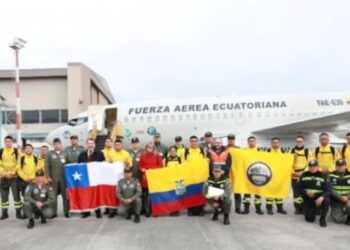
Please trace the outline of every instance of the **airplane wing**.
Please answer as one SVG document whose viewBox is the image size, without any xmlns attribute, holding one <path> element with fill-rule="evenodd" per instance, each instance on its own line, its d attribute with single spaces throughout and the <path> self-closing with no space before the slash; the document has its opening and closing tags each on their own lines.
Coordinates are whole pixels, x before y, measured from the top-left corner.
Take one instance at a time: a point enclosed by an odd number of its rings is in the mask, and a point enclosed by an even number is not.
<svg viewBox="0 0 350 250">
<path fill-rule="evenodd" d="M 253 131 L 253 135 L 254 134 L 274 135 L 279 134 L 291 134 L 291 132 L 297 134 L 306 134 L 318 132 L 329 131 L 335 130 L 335 129 L 340 127 L 341 125 L 350 124 L 350 110 L 345 112 L 322 116 L 314 118 L 297 121 L 292 123 L 277 125 L 277 126 L 261 129 L 262 130 Z"/>
</svg>

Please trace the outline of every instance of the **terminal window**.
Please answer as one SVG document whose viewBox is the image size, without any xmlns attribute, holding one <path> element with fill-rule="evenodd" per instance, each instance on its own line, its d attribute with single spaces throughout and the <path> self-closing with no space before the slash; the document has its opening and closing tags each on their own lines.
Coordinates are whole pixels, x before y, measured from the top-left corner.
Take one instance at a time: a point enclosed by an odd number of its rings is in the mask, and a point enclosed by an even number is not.
<svg viewBox="0 0 350 250">
<path fill-rule="evenodd" d="M 39 123 L 39 111 L 37 110 L 29 110 L 25 111 L 22 111 L 22 122 L 25 124 L 30 124 Z"/>
<path fill-rule="evenodd" d="M 60 111 L 61 113 L 61 121 L 60 119 L 61 123 L 67 123 L 68 119 L 68 110 L 62 110 Z"/>
<path fill-rule="evenodd" d="M 42 110 L 42 123 L 59 123 L 59 110 Z"/>
</svg>

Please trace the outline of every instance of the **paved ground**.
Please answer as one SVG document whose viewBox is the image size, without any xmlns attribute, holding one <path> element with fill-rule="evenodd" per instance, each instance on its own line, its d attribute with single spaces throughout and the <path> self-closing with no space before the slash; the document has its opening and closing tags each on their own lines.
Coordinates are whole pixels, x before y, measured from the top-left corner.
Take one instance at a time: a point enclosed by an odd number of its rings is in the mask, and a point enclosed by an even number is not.
<svg viewBox="0 0 350 250">
<path fill-rule="evenodd" d="M 222 226 L 222 217 L 219 222 L 212 222 L 209 216 L 203 217 L 188 217 L 184 214 L 178 217 L 141 218 L 141 223 L 137 224 L 118 217 L 111 219 L 104 218 L 99 220 L 93 217 L 83 220 L 76 216 L 69 219 L 62 217 L 49 221 L 47 225 L 42 225 L 38 222 L 33 230 L 26 230 L 27 221 L 15 221 L 13 211 L 10 219 L 0 222 L 0 250 L 11 249 L 48 249 L 52 250 L 57 249 L 148 249 L 152 250 L 175 249 L 287 249 L 333 249 L 350 249 L 350 226 L 338 225 L 328 220 L 328 228 L 320 228 L 318 223 L 310 224 L 304 222 L 303 217 L 294 215 L 290 199 L 286 206 L 289 215 L 259 216 L 253 213 L 246 215 L 232 214 L 231 225 L 227 226 Z"/>
</svg>

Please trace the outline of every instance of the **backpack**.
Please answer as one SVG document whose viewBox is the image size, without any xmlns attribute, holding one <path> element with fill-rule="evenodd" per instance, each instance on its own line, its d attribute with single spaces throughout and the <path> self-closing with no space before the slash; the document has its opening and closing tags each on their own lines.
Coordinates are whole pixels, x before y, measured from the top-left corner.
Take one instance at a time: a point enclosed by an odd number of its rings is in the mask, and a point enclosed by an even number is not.
<svg viewBox="0 0 350 250">
<path fill-rule="evenodd" d="M 20 160 L 20 164 L 22 170 L 23 169 L 25 161 L 25 156 L 22 156 Z M 32 156 L 34 157 L 34 162 L 36 166 L 38 162 L 38 158 L 36 156 Z"/>
<path fill-rule="evenodd" d="M 330 146 L 331 153 L 333 157 L 334 160 L 335 157 L 335 148 L 332 146 Z M 320 149 L 320 147 L 317 147 L 315 150 L 315 158 L 317 159 Z"/>
<path fill-rule="evenodd" d="M 310 149 L 306 148 L 305 147 L 304 152 L 306 160 L 308 160 L 309 154 L 309 150 Z M 296 149 L 294 147 L 291 151 L 292 154 L 295 154 Z"/>
<path fill-rule="evenodd" d="M 345 154 L 347 147 L 347 145 L 344 145 L 342 148 L 341 155 L 342 153 L 342 158 L 345 159 Z"/>
<path fill-rule="evenodd" d="M 14 148 L 14 152 L 12 153 L 15 155 L 16 161 L 18 158 L 18 154 L 19 156 L 17 148 Z M 0 160 L 2 160 L 3 153 L 4 149 L 2 149 L 4 148 L 0 149 Z"/>
<path fill-rule="evenodd" d="M 186 161 L 187 159 L 188 154 L 189 156 L 189 148 L 186 148 L 185 151 L 184 157 Z M 202 154 L 204 158 L 204 154 L 205 154 L 203 148 L 200 148 L 200 154 Z"/>
</svg>

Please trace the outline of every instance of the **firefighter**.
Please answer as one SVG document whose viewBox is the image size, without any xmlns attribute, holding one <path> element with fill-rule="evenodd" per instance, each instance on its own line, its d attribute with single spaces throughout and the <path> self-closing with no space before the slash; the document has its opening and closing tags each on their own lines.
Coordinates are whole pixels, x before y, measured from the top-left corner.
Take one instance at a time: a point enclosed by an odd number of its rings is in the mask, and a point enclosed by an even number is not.
<svg viewBox="0 0 350 250">
<path fill-rule="evenodd" d="M 266 200 L 266 204 L 267 214 L 272 215 L 273 215 L 273 205 L 275 201 L 275 203 L 277 207 L 277 213 L 283 214 L 283 215 L 287 214 L 287 212 L 283 207 L 283 199 L 279 199 L 267 198 Z M 273 154 L 278 154 L 285 153 L 285 152 L 281 147 L 281 143 L 280 138 L 276 137 L 275 137 L 271 139 L 271 148 L 270 148 L 266 151 L 269 152 Z"/>
<path fill-rule="evenodd" d="M 6 136 L 4 139 L 4 144 L 5 144 L 4 148 L 0 149 L 0 175 L 1 179 L 0 188 L 1 196 L 2 214 L 0 220 L 8 219 L 9 197 L 10 189 L 11 189 L 13 197 L 15 207 L 16 211 L 16 219 L 22 219 L 21 211 L 22 207 L 22 203 L 21 201 L 20 194 L 18 186 L 17 167 L 17 162 L 19 158 L 19 151 L 15 148 L 13 146 L 14 139 L 10 136 Z"/>
<path fill-rule="evenodd" d="M 297 187 L 297 183 L 299 179 L 302 174 L 307 168 L 307 164 L 312 158 L 312 151 L 305 147 L 305 140 L 303 136 L 297 136 L 295 140 L 296 144 L 296 146 L 290 150 L 290 153 L 294 154 L 293 170 L 292 177 L 293 200 L 294 205 L 295 209 L 295 214 L 303 214 L 303 200 L 298 188 Z"/>
<path fill-rule="evenodd" d="M 262 200 L 260 196 L 259 195 L 255 195 L 254 198 L 254 202 L 255 206 L 256 214 L 260 215 L 264 215 L 264 213 L 262 209 L 261 208 L 262 204 Z M 257 147 L 256 139 L 254 136 L 250 136 L 247 140 L 248 146 L 246 149 L 246 150 L 255 151 L 260 151 L 260 148 Z M 243 198 L 244 210 L 242 213 L 243 214 L 249 214 L 250 210 L 251 196 L 250 194 L 244 194 Z"/>
</svg>

